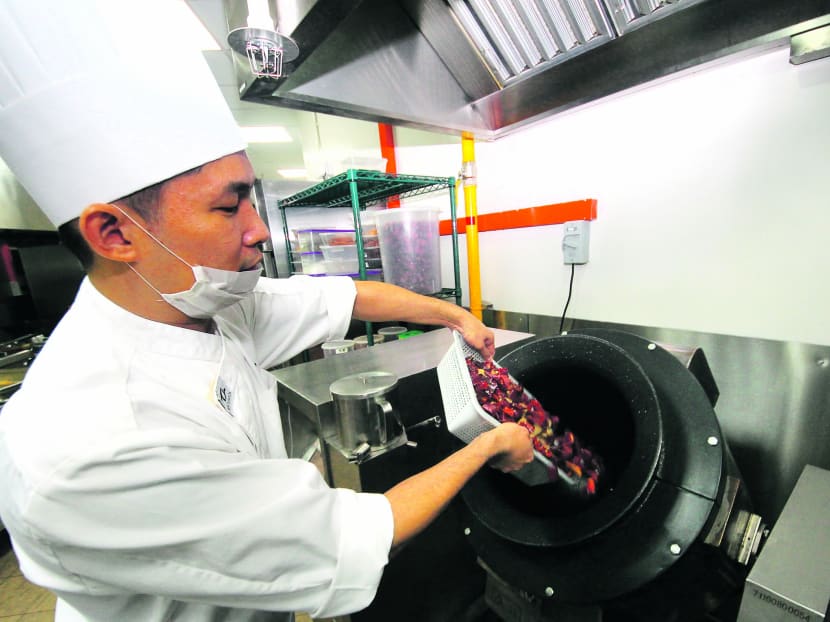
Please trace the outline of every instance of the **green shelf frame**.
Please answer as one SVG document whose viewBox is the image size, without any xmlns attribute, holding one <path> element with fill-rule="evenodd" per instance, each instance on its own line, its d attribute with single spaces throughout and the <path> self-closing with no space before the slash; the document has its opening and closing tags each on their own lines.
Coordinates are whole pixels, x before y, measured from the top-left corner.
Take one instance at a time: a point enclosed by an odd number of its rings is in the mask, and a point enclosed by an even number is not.
<svg viewBox="0 0 830 622">
<path fill-rule="evenodd" d="M 319 183 L 312 187 L 279 201 L 281 207 L 354 207 L 355 191 L 358 205 L 361 209 L 394 196 L 406 198 L 446 189 L 451 185 L 454 189 L 455 178 L 417 176 L 385 173 L 358 169 L 350 169 L 345 172 Z"/>
<path fill-rule="evenodd" d="M 454 298 L 457 305 L 461 305 L 462 291 L 460 287 L 460 276 L 456 206 L 456 181 L 454 177 L 442 177 L 395 174 L 359 169 L 350 169 L 293 195 L 282 199 L 277 203 L 281 213 L 289 266 L 291 256 L 290 239 L 285 209 L 312 207 L 334 208 L 339 207 L 352 207 L 358 257 L 364 257 L 360 212 L 367 207 L 392 197 L 407 198 L 444 190 L 449 190 L 452 231 L 452 242 L 455 288 L 444 288 L 434 296 L 442 298 Z M 366 322 L 368 344 L 373 345 L 372 322 Z M 365 262 L 359 262 L 360 280 L 366 280 Z"/>
</svg>

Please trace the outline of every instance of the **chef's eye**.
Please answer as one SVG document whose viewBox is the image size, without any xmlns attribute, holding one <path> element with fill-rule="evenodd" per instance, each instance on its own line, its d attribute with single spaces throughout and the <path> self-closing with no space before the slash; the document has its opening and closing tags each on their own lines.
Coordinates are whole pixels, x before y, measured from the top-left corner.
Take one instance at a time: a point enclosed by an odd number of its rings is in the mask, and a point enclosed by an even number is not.
<svg viewBox="0 0 830 622">
<path fill-rule="evenodd" d="M 237 205 L 231 206 L 223 206 L 215 208 L 217 209 L 217 210 L 230 215 L 234 214 L 238 211 L 239 207 L 238 203 Z"/>
</svg>

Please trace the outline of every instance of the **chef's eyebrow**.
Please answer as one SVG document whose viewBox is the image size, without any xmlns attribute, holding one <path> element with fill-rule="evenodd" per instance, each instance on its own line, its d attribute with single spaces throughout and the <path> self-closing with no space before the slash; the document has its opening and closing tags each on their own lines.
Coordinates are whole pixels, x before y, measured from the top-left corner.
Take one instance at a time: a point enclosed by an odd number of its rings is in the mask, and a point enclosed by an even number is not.
<svg viewBox="0 0 830 622">
<path fill-rule="evenodd" d="M 231 193 L 242 196 L 246 196 L 250 194 L 255 182 L 250 183 L 242 181 L 233 181 L 228 184 L 225 189 L 225 193 Z"/>
</svg>

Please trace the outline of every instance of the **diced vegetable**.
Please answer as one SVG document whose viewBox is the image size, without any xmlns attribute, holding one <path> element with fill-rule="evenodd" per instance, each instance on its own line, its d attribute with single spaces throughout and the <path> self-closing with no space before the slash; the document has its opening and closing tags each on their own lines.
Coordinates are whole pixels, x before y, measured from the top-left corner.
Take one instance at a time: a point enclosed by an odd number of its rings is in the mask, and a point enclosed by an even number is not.
<svg viewBox="0 0 830 622">
<path fill-rule="evenodd" d="M 527 395 L 523 386 L 511 378 L 506 368 L 500 367 L 491 361 L 479 361 L 470 356 L 466 361 L 478 401 L 484 411 L 500 422 L 512 421 L 530 430 L 534 449 L 550 460 L 554 466 L 581 483 L 588 494 L 595 494 L 602 469 L 601 459 L 581 443 L 579 439 L 568 429 L 560 430 L 560 419 L 544 409 L 538 400 Z M 552 469 L 550 475 L 552 482 L 558 475 L 557 469 Z"/>
</svg>

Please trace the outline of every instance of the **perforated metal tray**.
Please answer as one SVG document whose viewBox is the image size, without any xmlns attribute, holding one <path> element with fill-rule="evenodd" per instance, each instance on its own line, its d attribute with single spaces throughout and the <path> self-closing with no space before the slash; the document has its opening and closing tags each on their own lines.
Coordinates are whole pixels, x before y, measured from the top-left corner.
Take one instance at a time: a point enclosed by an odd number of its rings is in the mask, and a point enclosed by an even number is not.
<svg viewBox="0 0 830 622">
<path fill-rule="evenodd" d="M 466 359 L 471 357 L 478 361 L 483 361 L 481 355 L 464 341 L 463 337 L 457 332 L 453 331 L 453 343 L 438 365 L 437 372 L 448 429 L 452 434 L 464 442 L 469 443 L 480 434 L 496 427 L 500 423 L 482 409 L 478 401 L 466 363 Z M 527 485 L 534 486 L 551 482 L 550 471 L 556 468 L 551 461 L 535 450 L 535 460 L 512 474 Z M 569 484 L 574 485 L 573 479 L 561 470 L 557 469 L 559 477 Z M 525 395 L 533 399 L 532 394 L 525 389 Z"/>
</svg>

